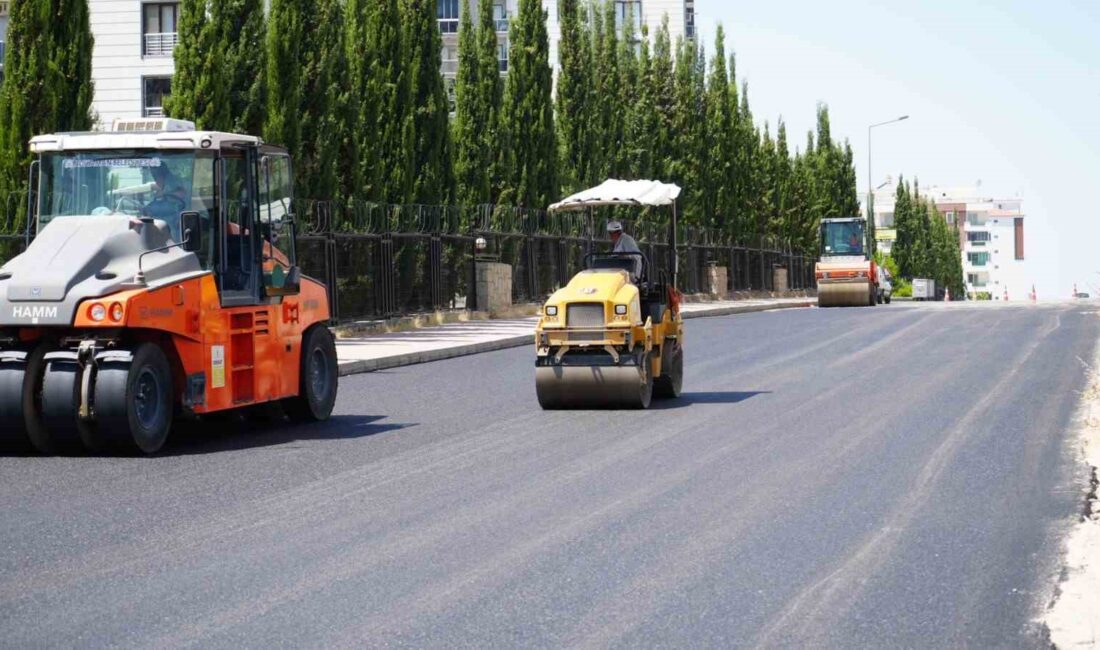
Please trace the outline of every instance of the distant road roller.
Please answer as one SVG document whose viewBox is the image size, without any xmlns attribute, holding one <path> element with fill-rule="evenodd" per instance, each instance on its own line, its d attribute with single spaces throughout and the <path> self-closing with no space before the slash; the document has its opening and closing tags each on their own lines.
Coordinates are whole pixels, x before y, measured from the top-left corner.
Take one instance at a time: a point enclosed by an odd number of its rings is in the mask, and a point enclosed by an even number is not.
<svg viewBox="0 0 1100 650">
<path fill-rule="evenodd" d="M 815 268 L 819 307 L 848 306 L 874 306 L 879 295 L 876 264 L 869 253 L 870 247 L 867 239 L 866 220 L 858 217 L 853 218 L 823 219 L 820 226 L 821 242 L 821 258 Z"/>
<path fill-rule="evenodd" d="M 0 438 L 29 444 L 44 454 L 110 449 L 155 453 L 165 444 L 175 415 L 198 416 L 278 402 L 292 419 L 307 421 L 329 418 L 337 392 L 337 363 L 333 337 L 326 325 L 331 313 L 325 286 L 302 275 L 296 264 L 291 162 L 286 151 L 250 136 L 196 130 L 192 123 L 165 119 L 118 121 L 109 132 L 45 135 L 32 138 L 28 227 L 29 248 L 0 268 Z"/>
<path fill-rule="evenodd" d="M 656 267 L 642 252 L 590 253 L 586 258 L 586 268 L 546 301 L 536 329 L 536 388 L 538 400 L 543 409 L 588 408 L 648 409 L 653 396 L 675 398 L 681 394 L 683 375 L 683 326 L 680 310 L 680 296 L 676 288 L 676 200 L 681 191 L 679 186 L 651 181 L 627 181 L 609 180 L 599 186 L 573 195 L 549 207 L 551 212 L 582 211 L 608 206 L 664 206 L 670 208 L 667 272 Z"/>
</svg>

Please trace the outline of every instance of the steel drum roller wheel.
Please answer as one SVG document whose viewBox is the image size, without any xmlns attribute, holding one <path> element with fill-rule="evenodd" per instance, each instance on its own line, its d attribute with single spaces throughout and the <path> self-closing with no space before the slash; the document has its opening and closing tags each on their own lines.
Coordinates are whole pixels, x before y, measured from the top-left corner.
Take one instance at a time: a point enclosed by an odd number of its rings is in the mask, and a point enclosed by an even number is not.
<svg viewBox="0 0 1100 650">
<path fill-rule="evenodd" d="M 536 393 L 540 406 L 545 410 L 568 409 L 644 409 L 649 407 L 652 397 L 654 384 L 649 355 L 637 351 L 637 365 L 623 366 L 588 366 L 580 365 L 558 366 L 544 366 L 536 368 Z"/>
<path fill-rule="evenodd" d="M 156 344 L 144 343 L 135 350 L 130 360 L 114 359 L 102 362 L 97 373 L 94 392 L 96 417 L 99 431 L 107 445 L 128 451 L 138 451 L 149 454 L 159 451 L 167 440 L 173 417 L 172 378 L 169 364 L 162 350 Z"/>
</svg>

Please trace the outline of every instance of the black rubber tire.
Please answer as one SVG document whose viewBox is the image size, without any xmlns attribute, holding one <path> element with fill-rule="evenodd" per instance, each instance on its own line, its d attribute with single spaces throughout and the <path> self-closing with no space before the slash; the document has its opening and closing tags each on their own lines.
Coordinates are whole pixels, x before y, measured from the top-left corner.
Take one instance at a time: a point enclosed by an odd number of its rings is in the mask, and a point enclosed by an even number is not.
<svg viewBox="0 0 1100 650">
<path fill-rule="evenodd" d="M 683 349 L 672 340 L 667 340 L 664 346 L 672 346 L 667 365 L 663 364 L 662 373 L 654 382 L 654 396 L 661 398 L 678 398 L 682 392 L 683 370 Z"/>
<path fill-rule="evenodd" d="M 41 406 L 41 413 L 44 426 L 41 432 L 28 432 L 31 442 L 43 454 L 74 453 L 81 451 L 85 448 L 83 442 L 88 424 L 81 421 L 78 416 L 80 400 L 81 366 L 73 359 L 54 359 L 46 362 L 42 383 Z"/>
<path fill-rule="evenodd" d="M 334 338 L 330 330 L 321 323 L 308 329 L 303 336 L 301 350 L 299 395 L 282 400 L 282 405 L 288 417 L 294 422 L 313 422 L 327 420 L 330 416 L 335 404 L 338 387 L 338 365 Z"/>
<path fill-rule="evenodd" d="M 41 383 L 45 366 L 44 355 L 56 348 L 52 342 L 42 341 L 29 350 L 24 362 L 8 362 L 0 365 L 0 448 L 15 451 L 28 451 L 32 449 L 31 432 L 41 437 L 45 428 L 41 413 Z"/>
<path fill-rule="evenodd" d="M 163 447 L 170 432 L 173 416 L 173 383 L 169 363 L 160 347 L 152 343 L 143 343 L 136 348 L 131 361 L 112 360 L 101 362 L 97 375 L 94 392 L 97 427 L 104 442 L 111 447 L 129 452 L 155 453 Z"/>
</svg>

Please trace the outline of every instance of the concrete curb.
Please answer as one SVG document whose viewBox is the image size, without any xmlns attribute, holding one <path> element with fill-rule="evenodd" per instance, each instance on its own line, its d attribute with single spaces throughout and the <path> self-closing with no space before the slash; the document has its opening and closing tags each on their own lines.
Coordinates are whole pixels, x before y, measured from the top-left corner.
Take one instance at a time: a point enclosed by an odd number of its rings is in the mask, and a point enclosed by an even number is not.
<svg viewBox="0 0 1100 650">
<path fill-rule="evenodd" d="M 347 361 L 339 364 L 339 376 L 347 376 L 448 359 L 534 344 L 533 333 L 476 343 L 366 360 Z M 809 299 L 802 301 L 779 304 L 771 304 L 717 307 L 708 309 L 703 309 L 682 313 L 685 320 L 697 318 L 721 316 L 787 309 L 813 307 L 816 303 L 816 299 Z"/>
</svg>

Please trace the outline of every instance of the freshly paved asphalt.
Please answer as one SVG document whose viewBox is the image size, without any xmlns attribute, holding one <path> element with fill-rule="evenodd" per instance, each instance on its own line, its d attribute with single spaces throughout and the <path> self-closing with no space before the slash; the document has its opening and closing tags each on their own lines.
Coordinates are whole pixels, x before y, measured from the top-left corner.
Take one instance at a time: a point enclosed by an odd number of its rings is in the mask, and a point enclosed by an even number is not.
<svg viewBox="0 0 1100 650">
<path fill-rule="evenodd" d="M 647 412 L 541 412 L 534 398 L 532 350 L 522 348 L 344 378 L 334 420 L 320 427 L 224 424 L 191 428 L 156 459 L 0 457 L 0 647 L 376 647 L 1044 647 L 1043 631 L 1033 622 L 1049 600 L 1057 574 L 1059 541 L 1082 504 L 1082 474 L 1074 461 L 1067 431 L 1100 328 L 1100 317 L 1081 306 L 950 308 L 895 305 L 870 309 L 802 310 L 694 320 L 687 325 L 686 395 Z"/>
</svg>

